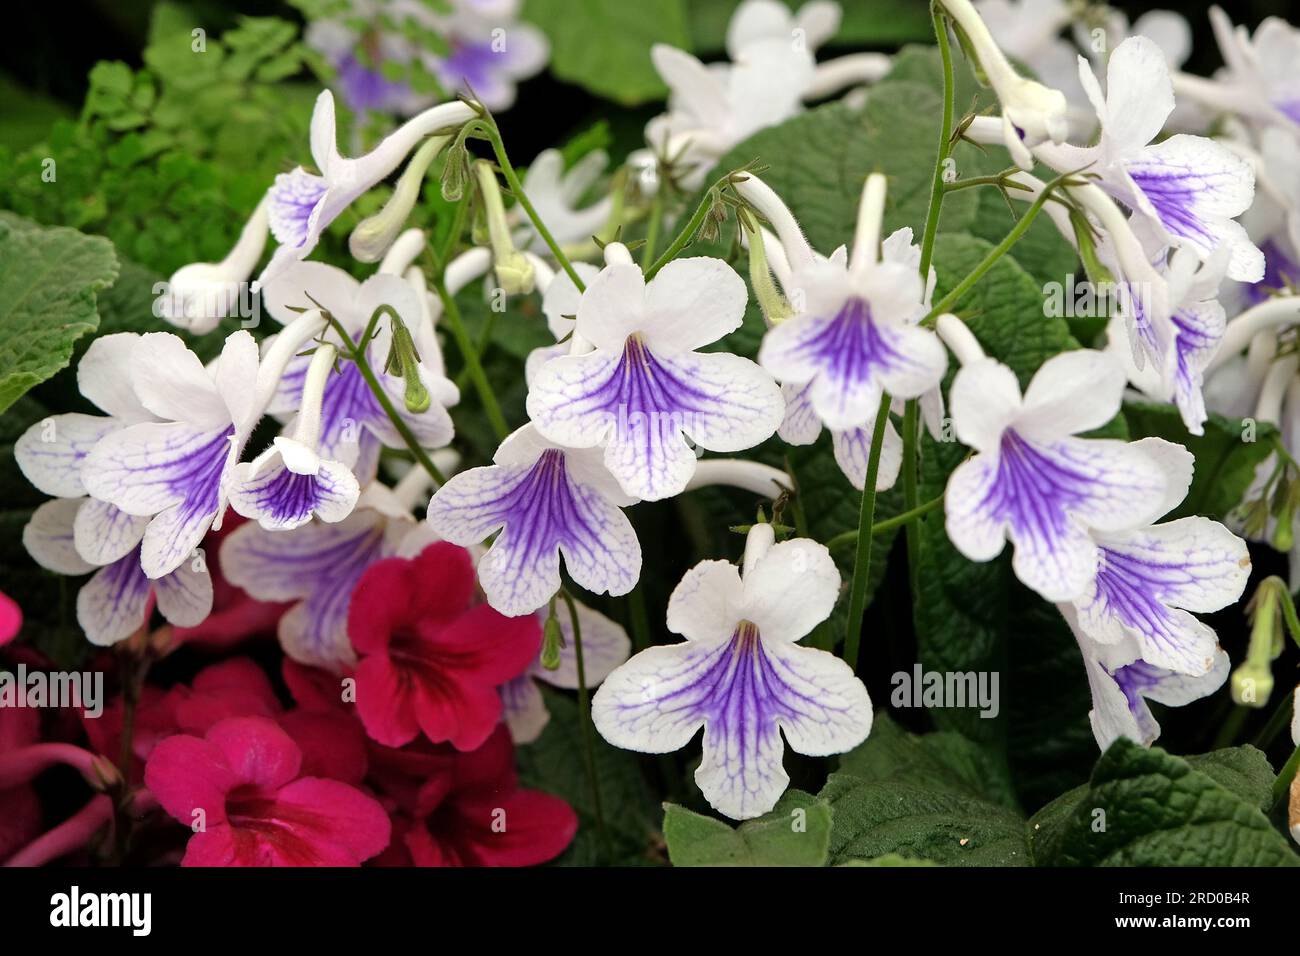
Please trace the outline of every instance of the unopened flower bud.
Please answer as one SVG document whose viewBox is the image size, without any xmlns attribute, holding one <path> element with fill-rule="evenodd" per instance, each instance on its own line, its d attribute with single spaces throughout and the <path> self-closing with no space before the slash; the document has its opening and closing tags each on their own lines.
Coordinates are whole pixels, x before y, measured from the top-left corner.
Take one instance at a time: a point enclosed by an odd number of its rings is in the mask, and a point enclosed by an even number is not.
<svg viewBox="0 0 1300 956">
<path fill-rule="evenodd" d="M 414 413 L 424 412 L 430 407 L 431 397 L 420 375 L 420 357 L 416 349 L 411 333 L 400 319 L 394 313 L 391 317 L 392 343 L 385 367 L 385 373 L 398 375 L 404 379 L 404 402 L 408 411 Z"/>
<path fill-rule="evenodd" d="M 403 228 L 419 196 L 422 184 L 429 167 L 448 140 L 447 136 L 434 136 L 427 140 L 414 155 L 399 178 L 392 196 L 379 212 L 367 218 L 355 227 L 349 238 L 349 248 L 353 256 L 361 262 L 371 263 L 379 261 L 391 246 Z"/>
<path fill-rule="evenodd" d="M 543 631 L 543 642 L 541 654 L 541 663 L 544 669 L 551 671 L 558 670 L 561 663 L 560 652 L 564 644 L 564 637 L 557 618 L 552 615 L 546 619 Z"/>
</svg>

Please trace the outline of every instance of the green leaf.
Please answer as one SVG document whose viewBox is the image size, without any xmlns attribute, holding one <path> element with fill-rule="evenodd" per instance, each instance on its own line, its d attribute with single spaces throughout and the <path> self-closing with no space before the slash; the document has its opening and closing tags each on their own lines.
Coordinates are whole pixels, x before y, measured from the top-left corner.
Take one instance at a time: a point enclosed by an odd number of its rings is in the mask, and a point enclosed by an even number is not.
<svg viewBox="0 0 1300 956">
<path fill-rule="evenodd" d="M 515 748 L 522 785 L 549 792 L 567 801 L 579 815 L 579 831 L 574 843 L 559 862 L 572 865 L 649 862 L 648 851 L 659 825 L 658 803 L 651 793 L 635 754 L 613 748 L 590 727 L 603 812 L 615 860 L 611 860 L 605 851 L 597 829 L 595 809 L 584 760 L 576 699 L 545 686 L 543 692 L 550 719 L 538 741 Z"/>
<path fill-rule="evenodd" d="M 834 813 L 830 858 L 836 863 L 891 854 L 948 865 L 1028 865 L 1025 825 L 1000 758 L 954 732 L 916 736 L 900 729 L 883 711 L 877 715 L 869 740 L 841 758 L 840 772 L 833 774 L 820 795 L 831 802 Z"/>
<path fill-rule="evenodd" d="M 930 789 L 905 782 L 871 781 L 846 773 L 833 773 L 819 795 L 830 802 L 834 814 L 830 852 L 832 863 L 896 854 L 907 859 L 929 860 L 944 865 L 979 866 L 1021 866 L 1029 863 L 1023 817 L 1008 808 L 957 789 Z"/>
<path fill-rule="evenodd" d="M 771 813 L 742 824 L 736 829 L 717 819 L 699 814 L 674 804 L 666 804 L 663 829 L 671 863 L 676 866 L 824 866 L 827 861 L 832 819 L 830 806 L 826 801 L 798 790 L 786 791 Z"/>
<path fill-rule="evenodd" d="M 666 89 L 650 61 L 650 47 L 659 42 L 686 49 L 690 44 L 685 5 L 681 0 L 527 0 L 522 17 L 536 24 L 546 34 L 551 46 L 550 68 L 556 77 L 624 105 L 635 105 L 664 97 Z"/>
<path fill-rule="evenodd" d="M 1241 502 L 1254 477 L 1256 467 L 1272 453 L 1276 428 L 1266 423 L 1228 419 L 1216 414 L 1211 415 L 1201 436 L 1189 435 L 1175 407 L 1141 402 L 1131 402 L 1125 405 L 1124 413 L 1132 438 L 1155 436 L 1184 445 L 1194 456 L 1196 464 L 1192 485 L 1182 504 L 1169 515 L 1169 519 L 1192 515 L 1203 515 L 1223 519 Z"/>
<path fill-rule="evenodd" d="M 62 227 L 46 228 L 6 214 L 0 221 L 0 413 L 9 407 L 18 397 L 68 364 L 77 338 L 97 328 L 96 292 L 115 281 L 119 269 L 112 244 L 103 238 L 93 237 Z"/>
<path fill-rule="evenodd" d="M 985 563 L 970 562 L 953 548 L 944 530 L 943 514 L 935 512 L 921 521 L 918 593 L 914 613 L 920 662 L 927 671 L 997 673 L 1002 707 L 997 719 L 982 719 L 975 708 L 930 710 L 935 725 L 1005 749 L 1023 800 L 1032 807 L 1084 779 L 1096 752 L 1087 718 L 1091 700 L 1084 671 L 1073 637 L 1055 610 L 1018 583 L 1010 567 L 1010 546 L 999 559 Z M 1004 256 L 956 306 L 987 353 L 1009 365 L 1024 386 L 1046 358 L 1076 346 L 1063 320 L 1044 315 L 1042 293 L 1037 283 L 1011 258 Z M 940 235 L 936 243 L 937 297 L 971 271 L 992 248 L 988 242 L 968 236 Z M 970 452 L 955 441 L 935 442 L 927 434 L 922 441 L 921 501 L 942 494 L 951 472 Z"/>
<path fill-rule="evenodd" d="M 950 790 L 975 796 L 1014 810 L 1019 809 L 1004 763 L 987 749 L 957 733 L 940 731 L 921 735 L 906 732 L 883 710 L 877 713 L 868 740 L 840 758 L 839 771 L 868 780 L 905 783 L 928 789 Z"/>
<path fill-rule="evenodd" d="M 1188 760 L 1170 754 L 1155 746 L 1147 750 L 1126 739 L 1117 740 L 1098 761 L 1089 784 L 1061 797 L 1040 811 L 1030 822 L 1032 854 L 1037 865 L 1094 866 L 1300 866 L 1289 839 L 1274 828 L 1260 808 L 1261 758 L 1247 752 Z"/>
<path fill-rule="evenodd" d="M 897 854 L 888 854 L 869 860 L 850 859 L 836 865 L 846 867 L 931 867 L 940 865 L 932 861 L 926 860 L 905 858 Z"/>
<path fill-rule="evenodd" d="M 1194 769 L 1208 776 L 1249 803 L 1258 807 L 1266 813 L 1271 809 L 1273 801 L 1272 791 L 1276 775 L 1265 754 L 1250 744 L 1236 747 L 1220 749 L 1206 754 L 1189 756 L 1185 758 Z"/>
</svg>

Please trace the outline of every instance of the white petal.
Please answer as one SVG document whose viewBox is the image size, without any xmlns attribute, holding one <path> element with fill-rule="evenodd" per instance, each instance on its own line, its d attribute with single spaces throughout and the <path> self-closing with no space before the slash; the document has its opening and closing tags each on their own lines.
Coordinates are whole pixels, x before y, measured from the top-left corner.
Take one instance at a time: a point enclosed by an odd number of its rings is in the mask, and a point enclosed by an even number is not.
<svg viewBox="0 0 1300 956">
<path fill-rule="evenodd" d="M 1125 375 L 1120 365 L 1104 352 L 1084 349 L 1062 353 L 1047 360 L 1035 374 L 1025 393 L 1022 411 L 1015 418 L 1016 430 L 1027 436 L 1046 440 L 1099 428 L 1107 423 L 1118 413 L 1125 384 Z"/>
<path fill-rule="evenodd" d="M 112 563 L 137 547 L 150 520 L 148 516 L 130 515 L 111 504 L 97 499 L 86 499 L 77 512 L 73 526 L 74 540 L 77 552 L 87 561 L 98 566 Z"/>
<path fill-rule="evenodd" d="M 578 307 L 576 328 L 579 335 L 598 349 L 621 351 L 628 336 L 646 327 L 646 293 L 644 277 L 637 266 L 630 264 L 613 264 L 605 267 L 587 286 Z"/>
<path fill-rule="evenodd" d="M 39 490 L 50 496 L 72 498 L 87 494 L 82 479 L 82 462 L 100 439 L 121 427 L 121 423 L 111 418 L 74 413 L 49 417 L 31 426 L 17 440 L 14 447 L 15 460 L 26 478 Z"/>
<path fill-rule="evenodd" d="M 1131 150 L 1145 146 L 1159 134 L 1174 106 L 1174 92 L 1165 55 L 1156 43 L 1146 37 L 1134 36 L 1121 42 L 1110 55 L 1107 66 L 1107 107 L 1104 125 L 1105 136 L 1118 150 Z"/>
<path fill-rule="evenodd" d="M 998 447 L 1005 429 L 1015 418 L 1021 407 L 1021 394 L 1016 378 L 1009 368 L 991 359 L 964 366 L 954 378 L 949 394 L 954 430 L 961 443 L 983 452 L 992 452 Z"/>
<path fill-rule="evenodd" d="M 756 624 L 766 644 L 798 641 L 829 616 L 839 595 L 840 573 L 824 544 L 799 537 L 775 544 L 744 577 L 743 611 L 746 618 Z"/>
<path fill-rule="evenodd" d="M 140 566 L 137 553 L 133 552 L 118 561 L 99 570 L 80 590 L 77 597 L 77 619 L 89 641 L 99 646 L 109 646 L 129 637 L 145 623 L 151 589 L 151 583 Z"/>
<path fill-rule="evenodd" d="M 75 548 L 73 530 L 76 514 L 87 499 L 57 499 L 45 503 L 36 509 L 23 529 L 22 536 L 23 544 L 33 559 L 44 568 L 65 575 L 78 575 L 87 573 L 95 567 L 80 556 Z"/>
<path fill-rule="evenodd" d="M 683 351 L 691 351 L 710 344 L 741 326 L 748 297 L 745 283 L 730 265 L 720 259 L 705 257 L 688 257 L 671 261 L 659 271 L 645 288 L 646 325 L 644 329 L 645 341 L 655 353 L 665 357 Z"/>
<path fill-rule="evenodd" d="M 133 384 L 142 404 L 152 413 L 164 419 L 210 428 L 222 428 L 230 423 L 229 412 L 211 378 L 198 358 L 177 335 L 158 332 L 143 334 L 131 356 L 131 372 Z"/>
<path fill-rule="evenodd" d="M 210 574 L 206 568 L 195 570 L 192 562 L 184 562 L 175 571 L 161 577 L 154 583 L 159 612 L 172 624 L 183 627 L 194 627 L 202 623 L 211 612 L 213 601 L 213 586 Z"/>
<path fill-rule="evenodd" d="M 669 630 L 701 643 L 720 642 L 728 639 L 743 616 L 744 596 L 740 575 L 735 565 L 723 560 L 708 560 L 697 564 L 686 573 L 671 594 L 667 609 L 667 626 Z"/>
<path fill-rule="evenodd" d="M 78 387 L 82 394 L 109 415 L 127 424 L 150 420 L 153 416 L 141 403 L 133 387 L 131 379 L 131 356 L 140 339 L 138 333 L 117 333 L 99 337 L 92 341 L 77 368 Z"/>
</svg>

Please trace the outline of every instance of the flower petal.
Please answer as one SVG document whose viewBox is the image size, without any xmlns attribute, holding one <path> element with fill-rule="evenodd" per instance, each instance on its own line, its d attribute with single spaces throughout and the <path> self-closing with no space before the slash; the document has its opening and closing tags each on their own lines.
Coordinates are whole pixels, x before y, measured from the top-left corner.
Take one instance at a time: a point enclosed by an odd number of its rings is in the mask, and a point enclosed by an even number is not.
<svg viewBox="0 0 1300 956">
<path fill-rule="evenodd" d="M 58 574 L 71 575 L 85 574 L 94 569 L 94 565 L 84 559 L 75 548 L 74 525 L 76 515 L 87 499 L 61 498 L 46 502 L 36 509 L 23 529 L 22 536 L 23 543 L 29 554 L 39 565 Z"/>
<path fill-rule="evenodd" d="M 795 642 L 804 637 L 829 616 L 839 595 L 840 573 L 825 545 L 807 539 L 797 538 L 775 544 L 744 576 L 742 612 L 744 617 L 755 624 L 767 645 L 779 642 Z"/>
<path fill-rule="evenodd" d="M 77 619 L 88 640 L 97 646 L 109 646 L 129 637 L 145 624 L 152 584 L 140 566 L 139 552 L 134 550 L 126 556 L 96 572 L 89 582 L 82 587 L 77 596 Z"/>
<path fill-rule="evenodd" d="M 674 260 L 663 267 L 645 287 L 645 306 L 647 321 L 644 331 L 646 344 L 658 355 L 669 356 L 684 351 L 692 351 L 714 342 L 741 326 L 748 297 L 745 283 L 731 266 L 721 259 L 706 257 L 687 257 Z"/>
<path fill-rule="evenodd" d="M 697 564 L 687 571 L 670 596 L 667 609 L 667 626 L 670 631 L 701 643 L 713 643 L 727 640 L 743 616 L 745 593 L 737 566 L 727 561 L 709 560 Z"/>
<path fill-rule="evenodd" d="M 19 437 L 14 446 L 14 457 L 25 477 L 41 492 L 55 497 L 74 498 L 87 494 L 82 478 L 82 463 L 98 441 L 106 435 L 121 428 L 121 423 L 107 417 L 70 413 L 47 418 L 33 425 Z"/>
<path fill-rule="evenodd" d="M 110 503 L 91 498 L 83 501 L 76 514 L 73 526 L 74 543 L 77 551 L 85 560 L 95 565 L 109 565 L 137 547 L 150 520 L 148 516 L 130 515 Z"/>
</svg>

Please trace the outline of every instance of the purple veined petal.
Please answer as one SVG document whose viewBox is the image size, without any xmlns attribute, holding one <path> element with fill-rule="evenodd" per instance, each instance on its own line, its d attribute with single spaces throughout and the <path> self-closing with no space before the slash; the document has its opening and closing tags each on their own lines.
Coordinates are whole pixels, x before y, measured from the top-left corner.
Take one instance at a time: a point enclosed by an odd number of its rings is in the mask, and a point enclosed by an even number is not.
<svg viewBox="0 0 1300 956">
<path fill-rule="evenodd" d="M 231 506 L 240 514 L 255 520 L 264 528 L 273 531 L 287 531 L 304 525 L 315 516 L 328 523 L 340 522 L 351 513 L 359 496 L 359 483 L 346 466 L 338 462 L 317 459 L 314 472 L 300 473 L 288 467 L 278 453 L 254 476 L 252 463 L 240 463 L 233 471 L 229 494 Z M 292 439 L 276 438 L 277 447 L 285 448 Z"/>
<path fill-rule="evenodd" d="M 538 347 L 530 351 L 525 363 L 525 382 L 530 388 L 542 367 L 552 360 L 569 354 L 571 348 L 567 342 L 561 342 L 554 345 Z"/>
<path fill-rule="evenodd" d="M 1137 641 L 1143 659 L 1151 665 L 1193 676 L 1204 675 L 1214 667 L 1218 645 L 1214 631 L 1187 612 L 1210 612 L 1231 604 L 1241 596 L 1251 569 L 1246 544 L 1221 525 L 1206 518 L 1192 517 L 1154 526 L 1122 536 L 1101 538 L 1101 558 L 1095 584 L 1078 604 L 1080 628 L 1101 641 L 1114 642 L 1128 636 Z"/>
<path fill-rule="evenodd" d="M 811 444 L 819 437 L 823 426 L 811 402 L 811 386 L 807 384 L 801 385 L 791 385 L 787 384 L 782 386 L 782 395 L 786 404 L 785 416 L 778 430 L 779 437 L 788 444 L 799 446 Z"/>
<path fill-rule="evenodd" d="M 1289 284 L 1300 284 L 1300 264 L 1290 255 L 1282 242 L 1270 238 L 1261 245 L 1261 251 L 1265 258 L 1265 269 L 1263 277 L 1258 281 L 1244 287 L 1243 292 L 1244 305 L 1248 307 L 1264 301 L 1277 292 L 1287 288 Z"/>
<path fill-rule="evenodd" d="M 1049 445 L 1027 441 L 1012 429 L 1007 429 L 996 456 L 987 461 L 985 452 L 958 467 L 950 480 L 947 493 L 948 533 L 955 546 L 973 560 L 988 560 L 1001 550 L 1000 539 L 1003 533 L 1015 543 L 1014 567 L 1020 580 L 1050 600 L 1071 600 L 1083 594 L 1097 568 L 1097 549 L 1085 528 L 1118 529 L 1153 519 L 1163 499 L 1167 480 L 1156 463 L 1141 451 L 1119 442 L 1068 438 Z"/>
<path fill-rule="evenodd" d="M 87 494 L 81 475 L 83 461 L 98 441 L 106 435 L 122 427 L 122 423 L 108 417 L 71 413 L 50 417 L 30 426 L 14 444 L 15 460 L 26 478 L 41 492 L 55 497 L 74 498 Z"/>
<path fill-rule="evenodd" d="M 112 563 L 138 547 L 150 519 L 148 516 L 130 515 L 110 503 L 91 498 L 85 500 L 77 511 L 73 526 L 74 542 L 78 553 L 86 560 L 95 565 L 104 565 Z"/>
<path fill-rule="evenodd" d="M 589 688 L 598 685 L 617 667 L 628 659 L 631 643 L 624 628 L 604 615 L 580 602 L 575 602 L 581 634 L 585 677 Z M 577 665 L 576 644 L 567 607 L 557 607 L 557 617 L 565 642 L 559 653 L 559 668 L 549 671 L 536 662 L 530 672 L 533 677 L 560 688 L 575 689 L 579 687 Z M 538 618 L 544 622 L 544 617 L 539 611 Z"/>
<path fill-rule="evenodd" d="M 539 738 L 550 718 L 543 696 L 532 675 L 526 673 L 499 687 L 503 710 L 503 717 L 508 727 L 513 741 L 516 745 L 533 743 Z"/>
<path fill-rule="evenodd" d="M 281 246 L 296 250 L 304 249 L 314 239 L 313 232 L 318 226 L 322 202 L 328 190 L 326 181 L 323 177 L 310 174 L 300 166 L 289 172 L 277 175 L 269 194 L 268 213 L 271 232 Z"/>
<path fill-rule="evenodd" d="M 833 448 L 834 457 L 841 470 L 855 488 L 861 491 L 865 485 L 875 420 L 873 419 L 862 427 L 845 430 L 832 430 Z M 876 487 L 878 491 L 893 487 L 901 471 L 903 452 L 902 441 L 892 422 L 886 422 L 877 475 Z"/>
<path fill-rule="evenodd" d="M 789 745 L 796 753 L 812 756 L 822 756 L 846 752 L 861 744 L 869 735 L 873 720 L 872 706 L 866 688 L 844 661 L 829 652 L 780 642 L 767 641 L 762 645 L 769 669 L 766 682 L 782 705 L 779 723 Z"/>
<path fill-rule="evenodd" d="M 155 514 L 144 534 L 141 563 L 150 577 L 159 577 L 175 569 L 196 548 L 223 505 L 222 486 L 235 455 L 233 426 L 218 431 L 204 430 L 180 423 L 145 423 L 115 433 L 98 443 L 86 460 L 85 477 L 92 494 L 132 514 Z"/>
<path fill-rule="evenodd" d="M 766 333 L 759 355 L 760 364 L 785 382 L 812 382 L 811 400 L 823 422 L 833 428 L 848 428 L 860 425 L 877 410 L 883 390 L 904 398 L 916 397 L 939 382 L 946 368 L 946 353 L 936 336 L 928 331 L 905 323 L 874 319 L 870 305 L 864 298 L 850 297 L 833 316 L 804 315 L 783 322 Z"/>
<path fill-rule="evenodd" d="M 679 494 L 695 471 L 695 456 L 682 433 L 692 436 L 701 446 L 721 451 L 750 447 L 774 433 L 785 411 L 778 387 L 750 361 L 721 353 L 682 353 L 666 358 L 654 354 L 637 334 L 628 337 L 619 355 L 601 352 L 555 359 L 541 369 L 528 397 L 528 410 L 539 432 L 552 441 L 581 448 L 605 444 L 605 463 L 626 493 L 650 501 Z"/>
<path fill-rule="evenodd" d="M 109 646 L 129 637 L 145 623 L 153 584 L 141 568 L 140 551 L 134 548 L 131 553 L 96 572 L 79 591 L 76 604 L 78 622 L 91 643 L 100 646 Z"/>
<path fill-rule="evenodd" d="M 531 466 L 494 466 L 467 471 L 451 479 L 431 500 L 427 519 L 436 530 L 455 543 L 472 545 L 497 528 L 503 529 L 479 563 L 478 575 L 490 604 L 501 613 L 513 616 L 529 613 L 544 605 L 560 586 L 559 566 L 561 554 L 574 582 L 594 593 L 626 594 L 634 585 L 640 574 L 641 552 L 635 533 L 622 511 L 594 489 L 579 483 L 568 473 L 564 451 L 548 448 Z"/>
<path fill-rule="evenodd" d="M 177 569 L 153 582 L 158 608 L 163 617 L 175 626 L 194 627 L 202 623 L 211 612 L 214 594 L 211 576 L 206 567 L 192 561 L 188 561 L 181 564 Z"/>
<path fill-rule="evenodd" d="M 74 524 L 77 513 L 89 499 L 58 498 L 44 503 L 36 509 L 23 529 L 22 538 L 24 546 L 33 559 L 41 566 L 56 573 L 66 575 L 80 575 L 94 570 L 94 566 L 80 555 L 75 547 Z"/>
<path fill-rule="evenodd" d="M 1226 318 L 1223 306 L 1216 301 L 1206 301 L 1181 308 L 1171 316 L 1171 320 L 1177 331 L 1175 342 L 1175 402 L 1189 431 L 1197 435 L 1202 434 L 1207 414 L 1203 390 L 1203 376 L 1205 368 L 1216 352 L 1226 327 Z"/>
<path fill-rule="evenodd" d="M 1259 279 L 1259 274 L 1252 275 L 1254 258 L 1258 256 L 1262 275 L 1262 256 L 1232 219 L 1249 208 L 1254 192 L 1254 175 L 1248 164 L 1221 145 L 1203 137 L 1177 134 L 1156 145 L 1148 147 L 1137 156 L 1124 162 L 1124 170 L 1137 192 L 1137 202 L 1144 212 L 1155 217 L 1168 234 L 1192 246 L 1205 258 L 1224 240 L 1245 240 L 1242 250 L 1234 249 L 1229 275 L 1243 281 Z"/>
</svg>

